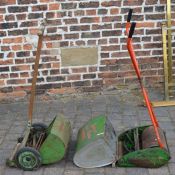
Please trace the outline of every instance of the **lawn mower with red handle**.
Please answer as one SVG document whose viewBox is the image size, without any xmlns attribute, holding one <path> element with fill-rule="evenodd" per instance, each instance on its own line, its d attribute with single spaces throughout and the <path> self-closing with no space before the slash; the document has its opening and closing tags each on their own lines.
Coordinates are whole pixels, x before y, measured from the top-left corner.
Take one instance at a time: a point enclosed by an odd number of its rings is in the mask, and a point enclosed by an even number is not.
<svg viewBox="0 0 175 175">
<path fill-rule="evenodd" d="M 159 167 L 165 164 L 169 161 L 170 157 L 170 153 L 168 147 L 165 132 L 160 127 L 157 120 L 155 115 L 150 101 L 146 90 L 144 86 L 142 81 L 141 74 L 133 47 L 132 38 L 136 25 L 136 23 L 134 23 L 130 24 L 130 20 L 132 15 L 132 9 L 130 9 L 127 21 L 126 28 L 126 34 L 128 35 L 127 42 L 127 48 L 134 68 L 139 82 L 148 111 L 152 124 L 153 125 L 137 127 L 129 130 L 119 135 L 118 140 L 118 153 L 119 159 L 117 165 L 118 166 L 124 166 L 129 167 L 127 166 L 147 167 L 156 168 L 154 167 Z"/>
<path fill-rule="evenodd" d="M 127 48 L 137 75 L 146 104 L 152 124 L 152 125 L 141 126 L 137 127 L 127 130 L 119 135 L 118 138 L 112 125 L 107 116 L 102 115 L 95 117 L 88 121 L 85 125 L 81 127 L 78 133 L 76 152 L 73 159 L 75 164 L 80 167 L 85 168 L 90 168 L 101 167 L 107 165 L 112 164 L 119 167 L 134 167 L 155 168 L 159 167 L 167 163 L 170 159 L 170 155 L 164 131 L 160 128 L 158 122 L 154 113 L 149 99 L 146 91 L 143 85 L 141 75 L 134 51 L 132 42 L 132 38 L 136 24 L 136 23 L 130 24 L 132 13 L 132 9 L 130 9 L 128 16 L 126 25 L 127 43 Z"/>
</svg>

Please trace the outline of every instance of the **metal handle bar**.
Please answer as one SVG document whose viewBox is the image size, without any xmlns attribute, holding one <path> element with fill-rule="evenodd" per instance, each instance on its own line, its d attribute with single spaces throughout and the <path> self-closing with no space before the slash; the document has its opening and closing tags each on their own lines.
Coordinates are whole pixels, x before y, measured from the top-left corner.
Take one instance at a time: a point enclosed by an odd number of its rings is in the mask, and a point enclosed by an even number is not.
<svg viewBox="0 0 175 175">
<path fill-rule="evenodd" d="M 158 129 L 159 125 L 158 126 L 158 122 L 155 115 L 147 93 L 142 83 L 141 75 L 137 60 L 136 59 L 135 53 L 133 48 L 132 39 L 132 35 L 133 35 L 136 24 L 137 23 L 132 23 L 130 29 L 130 31 L 128 28 L 128 22 L 126 28 L 127 30 L 126 34 L 127 32 L 128 37 L 127 42 L 127 48 L 133 64 L 135 70 L 138 77 L 138 78 L 142 91 L 145 101 L 150 117 L 151 120 L 154 127 L 155 132 L 158 143 L 161 148 L 165 147 L 164 146 L 162 143 Z M 129 32 L 128 34 L 128 30 Z"/>
<path fill-rule="evenodd" d="M 136 23 L 134 21 L 131 25 L 129 33 L 129 36 L 127 37 L 132 38 L 132 36 L 133 36 L 136 25 Z"/>
<path fill-rule="evenodd" d="M 127 22 L 130 22 L 132 15 L 133 9 L 129 9 L 127 20 Z"/>
</svg>

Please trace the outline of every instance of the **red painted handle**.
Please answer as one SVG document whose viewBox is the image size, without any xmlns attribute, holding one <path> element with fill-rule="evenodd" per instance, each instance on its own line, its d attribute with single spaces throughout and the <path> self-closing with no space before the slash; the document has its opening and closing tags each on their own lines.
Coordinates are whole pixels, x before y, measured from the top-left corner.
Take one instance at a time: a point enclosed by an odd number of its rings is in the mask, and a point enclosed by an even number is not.
<svg viewBox="0 0 175 175">
<path fill-rule="evenodd" d="M 127 43 L 127 48 L 133 64 L 135 70 L 140 84 L 145 101 L 149 114 L 151 120 L 154 127 L 155 132 L 159 146 L 162 148 L 164 147 L 163 143 L 162 143 L 158 129 L 159 126 L 151 104 L 146 90 L 145 89 L 142 82 L 141 75 L 137 60 L 136 59 L 135 53 L 133 48 L 132 39 L 132 35 L 134 32 L 135 24 L 129 25 L 127 22 L 126 28 L 126 32 L 128 36 Z M 129 31 L 128 27 L 131 26 L 132 31 Z"/>
</svg>

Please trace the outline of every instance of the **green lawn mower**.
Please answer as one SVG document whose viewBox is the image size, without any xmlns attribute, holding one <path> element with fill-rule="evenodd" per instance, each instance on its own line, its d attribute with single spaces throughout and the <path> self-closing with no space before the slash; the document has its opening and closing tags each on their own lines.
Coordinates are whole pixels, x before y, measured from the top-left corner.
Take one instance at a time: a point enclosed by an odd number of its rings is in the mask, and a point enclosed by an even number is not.
<svg viewBox="0 0 175 175">
<path fill-rule="evenodd" d="M 79 131 L 78 134 L 76 152 L 73 159 L 75 164 L 80 167 L 85 168 L 91 168 L 100 167 L 111 164 L 118 167 L 134 167 L 155 168 L 159 167 L 167 163 L 170 158 L 170 154 L 167 143 L 165 133 L 159 126 L 158 122 L 154 113 L 149 99 L 146 91 L 143 85 L 139 68 L 136 58 L 132 43 L 132 37 L 136 24 L 136 23 L 130 24 L 130 20 L 132 15 L 132 9 L 130 9 L 126 25 L 126 32 L 128 36 L 127 41 L 127 45 L 128 51 L 138 78 L 146 105 L 148 110 L 152 125 L 145 126 L 141 126 L 134 128 L 128 130 L 124 132 L 117 136 L 113 127 L 111 123 L 107 117 L 102 115 L 102 116 L 95 117 L 87 122 Z"/>
<path fill-rule="evenodd" d="M 71 127 L 70 122 L 61 115 L 56 116 L 50 124 L 49 127 L 42 123 L 32 123 L 33 113 L 33 108 L 35 96 L 36 84 L 37 79 L 40 56 L 42 45 L 43 35 L 45 26 L 44 22 L 38 35 L 39 39 L 38 40 L 38 45 L 37 49 L 35 62 L 34 71 L 32 82 L 32 86 L 29 107 L 29 119 L 27 129 L 23 137 L 18 138 L 18 142 L 15 148 L 10 157 L 6 162 L 8 166 L 21 168 L 21 169 L 30 171 L 35 170 L 43 164 L 49 164 L 54 163 L 62 159 L 66 153 L 68 145 L 70 139 Z"/>
</svg>

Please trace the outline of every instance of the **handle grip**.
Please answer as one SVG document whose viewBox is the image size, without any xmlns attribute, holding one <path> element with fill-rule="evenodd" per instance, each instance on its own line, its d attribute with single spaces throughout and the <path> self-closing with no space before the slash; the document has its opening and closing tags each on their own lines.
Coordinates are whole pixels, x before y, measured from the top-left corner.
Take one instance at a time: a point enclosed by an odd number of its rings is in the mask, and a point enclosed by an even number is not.
<svg viewBox="0 0 175 175">
<path fill-rule="evenodd" d="M 128 38 L 132 38 L 132 35 L 134 34 L 135 26 L 136 28 L 136 23 L 134 21 L 131 25 Z"/>
<path fill-rule="evenodd" d="M 130 22 L 132 15 L 133 9 L 129 9 L 127 20 L 127 22 Z"/>
</svg>

